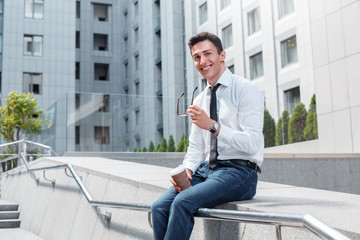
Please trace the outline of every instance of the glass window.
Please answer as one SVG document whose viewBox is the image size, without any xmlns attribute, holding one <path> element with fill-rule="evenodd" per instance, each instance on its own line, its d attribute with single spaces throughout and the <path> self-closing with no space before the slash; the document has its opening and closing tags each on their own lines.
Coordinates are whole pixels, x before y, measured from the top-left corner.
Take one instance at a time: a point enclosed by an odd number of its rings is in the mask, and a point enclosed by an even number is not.
<svg viewBox="0 0 360 240">
<path fill-rule="evenodd" d="M 75 69 L 75 79 L 78 80 L 80 79 L 80 62 L 76 62 Z"/>
<path fill-rule="evenodd" d="M 80 31 L 76 31 L 76 48 L 80 48 Z"/>
<path fill-rule="evenodd" d="M 78 109 L 80 108 L 81 101 L 80 103 L 81 96 L 80 93 L 76 93 L 75 96 L 75 108 Z"/>
<path fill-rule="evenodd" d="M 232 24 L 229 25 L 222 30 L 223 45 L 224 49 L 225 49 L 233 45 L 232 28 Z"/>
<path fill-rule="evenodd" d="M 104 94 L 102 97 L 102 102 L 100 103 L 100 107 L 98 111 L 101 112 L 109 112 L 110 110 L 110 95 Z"/>
<path fill-rule="evenodd" d="M 134 35 L 136 44 L 139 40 L 139 31 L 137 30 L 139 30 L 137 26 L 134 30 Z"/>
<path fill-rule="evenodd" d="M 139 125 L 139 122 L 140 118 L 139 120 L 140 116 L 140 110 L 136 110 L 135 113 L 136 125 Z"/>
<path fill-rule="evenodd" d="M 4 14 L 3 13 L 3 0 L 0 0 L 0 15 Z"/>
<path fill-rule="evenodd" d="M 206 2 L 200 6 L 199 9 L 199 23 L 200 25 L 204 23 L 208 20 L 207 4 L 207 2 Z"/>
<path fill-rule="evenodd" d="M 108 5 L 101 4 L 97 4 L 93 3 L 93 6 L 94 20 L 97 21 L 107 22 L 108 20 Z"/>
<path fill-rule="evenodd" d="M 108 76 L 109 64 L 105 64 L 95 63 L 94 66 L 94 80 L 106 81 L 110 81 L 109 80 Z"/>
<path fill-rule="evenodd" d="M 77 1 L 76 4 L 76 18 L 79 19 L 80 19 L 80 1 Z"/>
<path fill-rule="evenodd" d="M 140 89 L 139 82 L 136 82 L 135 85 L 136 96 L 138 97 L 140 94 Z"/>
<path fill-rule="evenodd" d="M 2 34 L 0 34 L 0 53 L 2 53 L 3 39 Z"/>
<path fill-rule="evenodd" d="M 230 5 L 231 1 L 232 0 L 220 0 L 220 9 L 222 10 L 226 7 Z"/>
<path fill-rule="evenodd" d="M 129 126 L 128 117 L 126 117 L 125 119 L 124 117 L 125 127 L 125 132 L 128 133 L 129 131 Z"/>
<path fill-rule="evenodd" d="M 289 113 L 291 115 L 295 108 L 300 102 L 300 87 L 297 87 L 284 91 L 285 108 Z"/>
<path fill-rule="evenodd" d="M 128 52 L 128 37 L 125 37 L 124 40 L 124 44 L 125 52 Z"/>
<path fill-rule="evenodd" d="M 42 56 L 42 47 L 43 37 L 41 36 L 37 36 L 25 35 L 24 38 L 24 55 L 37 56 Z"/>
<path fill-rule="evenodd" d="M 128 74 L 128 63 L 126 63 L 124 64 L 125 72 L 125 76 L 127 79 L 129 75 Z"/>
<path fill-rule="evenodd" d="M 279 18 L 281 18 L 286 15 L 291 13 L 294 12 L 294 1 L 292 0 L 279 0 L 278 5 L 279 3 Z"/>
<path fill-rule="evenodd" d="M 75 144 L 80 144 L 80 126 L 75 126 Z"/>
<path fill-rule="evenodd" d="M 43 17 L 44 1 L 42 0 L 25 0 L 25 17 L 27 18 L 42 19 Z"/>
<path fill-rule="evenodd" d="M 125 89 L 124 87 L 125 99 L 126 104 L 129 104 L 129 90 L 127 86 Z"/>
<path fill-rule="evenodd" d="M 42 74 L 40 73 L 23 73 L 23 90 L 26 94 L 28 92 L 32 92 L 35 94 L 40 95 L 42 92 Z"/>
<path fill-rule="evenodd" d="M 263 61 L 262 52 L 260 52 L 250 57 L 250 75 L 251 79 L 254 79 L 263 76 Z"/>
<path fill-rule="evenodd" d="M 248 34 L 249 36 L 258 31 L 261 29 L 261 19 L 260 14 L 259 7 L 256 8 L 248 13 Z"/>
<path fill-rule="evenodd" d="M 134 10 L 135 16 L 138 16 L 139 12 L 139 8 L 137 0 L 135 3 L 134 1 Z"/>
<path fill-rule="evenodd" d="M 139 69 L 139 55 L 136 55 L 135 58 L 135 70 L 138 71 Z"/>
<path fill-rule="evenodd" d="M 100 145 L 106 144 L 110 144 L 110 127 L 108 126 L 94 126 L 94 143 L 97 144 L 102 144 Z"/>
<path fill-rule="evenodd" d="M 103 51 L 108 51 L 108 35 L 104 34 L 94 34 L 93 41 L 93 48 L 94 50 Z"/>
<path fill-rule="evenodd" d="M 282 67 L 286 66 L 287 65 L 298 61 L 297 48 L 297 46 L 296 35 L 293 36 L 281 42 L 281 49 L 282 63 Z"/>
</svg>

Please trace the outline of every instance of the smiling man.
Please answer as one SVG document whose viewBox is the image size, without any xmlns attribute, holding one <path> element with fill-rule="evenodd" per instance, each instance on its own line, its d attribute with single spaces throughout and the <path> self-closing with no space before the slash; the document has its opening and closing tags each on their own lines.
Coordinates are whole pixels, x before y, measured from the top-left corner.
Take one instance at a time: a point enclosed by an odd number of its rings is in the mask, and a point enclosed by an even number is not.
<svg viewBox="0 0 360 240">
<path fill-rule="evenodd" d="M 180 239 L 189 239 L 194 225 L 194 215 L 199 208 L 205 207 L 210 208 L 231 201 L 249 200 L 255 196 L 258 177 L 256 173 L 261 172 L 259 167 L 263 160 L 264 141 L 262 132 L 263 122 L 264 100 L 263 96 L 253 83 L 232 73 L 225 66 L 226 54 L 222 47 L 221 41 L 216 35 L 206 32 L 202 32 L 192 37 L 188 43 L 195 66 L 200 73 L 207 81 L 208 85 L 203 92 L 198 95 L 187 111 L 191 119 L 192 125 L 188 149 L 183 162 L 192 186 L 184 190 L 179 187 L 175 181 L 171 180 L 172 186 L 158 199 L 152 204 L 152 215 L 154 236 L 156 240 L 161 239 L 175 240 Z"/>
</svg>

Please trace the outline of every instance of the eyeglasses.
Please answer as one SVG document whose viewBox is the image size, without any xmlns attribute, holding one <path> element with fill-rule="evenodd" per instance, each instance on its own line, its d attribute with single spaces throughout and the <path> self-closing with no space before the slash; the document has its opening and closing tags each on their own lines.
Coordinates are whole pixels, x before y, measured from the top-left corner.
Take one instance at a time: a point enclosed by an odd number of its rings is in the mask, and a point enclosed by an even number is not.
<svg viewBox="0 0 360 240">
<path fill-rule="evenodd" d="M 180 100 L 184 95 L 184 93 L 183 93 L 178 97 L 177 104 L 177 116 L 186 116 L 191 115 L 186 113 L 187 112 L 181 113 L 179 113 L 179 110 Z M 195 87 L 195 89 L 193 91 L 192 95 L 191 104 L 189 105 L 193 105 L 194 96 L 195 92 L 198 88 L 199 87 Z M 185 107 L 184 108 L 185 110 Z"/>
</svg>

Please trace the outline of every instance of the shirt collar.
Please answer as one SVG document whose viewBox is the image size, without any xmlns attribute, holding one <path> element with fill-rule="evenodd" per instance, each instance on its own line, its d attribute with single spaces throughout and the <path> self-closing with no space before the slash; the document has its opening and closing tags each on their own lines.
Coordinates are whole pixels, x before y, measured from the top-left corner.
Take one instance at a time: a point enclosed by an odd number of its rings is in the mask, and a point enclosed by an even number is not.
<svg viewBox="0 0 360 240">
<path fill-rule="evenodd" d="M 216 83 L 216 84 L 220 84 L 226 86 L 226 87 L 229 86 L 231 77 L 232 76 L 232 72 L 227 68 L 226 69 L 220 77 Z M 211 90 L 209 89 L 210 85 L 211 84 L 207 83 L 208 94 Z"/>
</svg>

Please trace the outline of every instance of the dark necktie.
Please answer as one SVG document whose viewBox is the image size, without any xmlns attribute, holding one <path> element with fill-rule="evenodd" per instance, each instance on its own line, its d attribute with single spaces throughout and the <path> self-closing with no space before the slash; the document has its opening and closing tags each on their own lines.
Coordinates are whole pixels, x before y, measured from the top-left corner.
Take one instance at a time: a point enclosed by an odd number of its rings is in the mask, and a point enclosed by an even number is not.
<svg viewBox="0 0 360 240">
<path fill-rule="evenodd" d="M 215 133 L 211 133 L 210 146 L 210 152 L 209 165 L 211 169 L 214 169 L 216 167 L 217 163 L 217 158 L 218 154 L 217 147 L 217 138 L 215 135 Z M 220 84 L 218 84 L 213 87 L 210 87 L 211 92 L 210 105 L 210 118 L 216 121 L 218 121 L 217 110 L 217 106 L 216 91 Z"/>
</svg>

